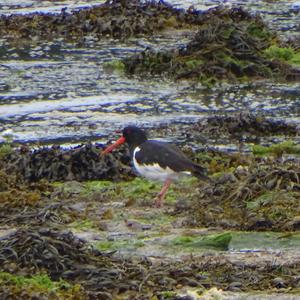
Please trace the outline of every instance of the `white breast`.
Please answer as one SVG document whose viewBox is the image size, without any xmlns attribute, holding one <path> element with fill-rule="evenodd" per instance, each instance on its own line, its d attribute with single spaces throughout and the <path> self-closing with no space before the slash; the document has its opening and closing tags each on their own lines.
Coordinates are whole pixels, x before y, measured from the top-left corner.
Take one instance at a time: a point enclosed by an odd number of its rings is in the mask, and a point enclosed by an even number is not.
<svg viewBox="0 0 300 300">
<path fill-rule="evenodd" d="M 135 154 L 141 150 L 139 147 L 136 147 L 133 153 L 133 163 L 136 170 L 140 175 L 145 177 L 151 180 L 160 181 L 165 181 L 168 179 L 175 180 L 179 179 L 182 175 L 191 175 L 191 173 L 189 172 L 184 172 L 178 173 L 169 168 L 170 167 L 164 168 L 160 167 L 158 163 L 151 164 L 147 165 L 139 165 L 135 158 Z"/>
</svg>

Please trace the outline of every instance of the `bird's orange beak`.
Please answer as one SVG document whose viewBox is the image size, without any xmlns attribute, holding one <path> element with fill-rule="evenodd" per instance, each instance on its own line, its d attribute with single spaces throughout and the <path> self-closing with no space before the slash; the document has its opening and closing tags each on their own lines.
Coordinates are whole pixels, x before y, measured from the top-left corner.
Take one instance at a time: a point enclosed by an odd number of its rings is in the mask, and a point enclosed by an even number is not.
<svg viewBox="0 0 300 300">
<path fill-rule="evenodd" d="M 103 151 L 102 151 L 101 155 L 104 155 L 110 152 L 115 148 L 120 145 L 126 142 L 126 140 L 123 136 L 121 137 L 113 144 L 108 147 Z"/>
</svg>

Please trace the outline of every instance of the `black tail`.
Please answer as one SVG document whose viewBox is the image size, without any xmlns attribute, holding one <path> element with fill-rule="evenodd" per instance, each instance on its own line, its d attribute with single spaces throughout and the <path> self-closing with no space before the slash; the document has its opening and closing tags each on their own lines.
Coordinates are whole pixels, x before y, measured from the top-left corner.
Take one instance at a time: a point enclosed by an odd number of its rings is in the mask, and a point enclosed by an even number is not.
<svg viewBox="0 0 300 300">
<path fill-rule="evenodd" d="M 194 176 L 200 179 L 205 181 L 209 182 L 213 181 L 207 176 L 207 169 L 196 164 L 193 164 L 193 168 L 192 172 L 193 176 Z"/>
</svg>

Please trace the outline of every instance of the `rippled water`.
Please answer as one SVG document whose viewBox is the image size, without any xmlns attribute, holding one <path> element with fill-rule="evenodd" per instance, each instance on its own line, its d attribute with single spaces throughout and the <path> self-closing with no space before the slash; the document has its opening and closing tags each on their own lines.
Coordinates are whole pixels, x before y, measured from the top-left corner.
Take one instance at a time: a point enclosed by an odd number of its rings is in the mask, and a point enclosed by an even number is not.
<svg viewBox="0 0 300 300">
<path fill-rule="evenodd" d="M 230 85 L 209 89 L 193 86 L 186 82 L 172 82 L 158 78 L 147 79 L 129 78 L 121 74 L 109 72 L 102 67 L 105 62 L 125 57 L 142 50 L 147 46 L 164 48 L 175 47 L 188 41 L 189 35 L 184 32 L 173 33 L 142 39 L 131 39 L 123 43 L 110 39 L 99 41 L 89 39 L 83 44 L 78 45 L 64 42 L 60 40 L 42 43 L 36 42 L 20 47 L 9 46 L 5 40 L 0 41 L 0 142 L 5 140 L 5 136 L 12 135 L 14 140 L 25 142 L 40 142 L 47 143 L 60 141 L 71 142 L 84 140 L 105 138 L 113 131 L 129 123 L 140 124 L 151 127 L 161 124 L 194 122 L 210 114 L 227 111 L 228 112 L 246 110 L 257 112 L 264 110 L 267 115 L 299 123 L 300 83 L 282 84 L 267 83 L 263 82 L 245 85 Z M 296 33 L 295 28 L 299 21 L 300 14 L 292 11 L 290 1 L 278 1 L 271 3 L 260 1 L 230 1 L 249 7 L 254 11 L 260 11 L 273 28 L 280 30 L 285 37 Z M 0 1 L 0 13 L 25 13 L 39 10 L 57 12 L 63 7 L 75 8 L 93 4 L 97 1 L 25 1 Z M 216 5 L 218 1 L 171 1 L 174 5 L 185 7 L 197 2 L 197 8 L 206 8 Z"/>
</svg>

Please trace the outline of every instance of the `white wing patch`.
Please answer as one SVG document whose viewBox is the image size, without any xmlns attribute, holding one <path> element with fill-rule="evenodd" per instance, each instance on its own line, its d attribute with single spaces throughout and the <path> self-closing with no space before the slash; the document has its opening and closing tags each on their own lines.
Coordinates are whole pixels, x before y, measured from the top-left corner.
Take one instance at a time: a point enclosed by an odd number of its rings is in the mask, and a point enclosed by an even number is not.
<svg viewBox="0 0 300 300">
<path fill-rule="evenodd" d="M 157 181 L 165 181 L 168 179 L 176 180 L 180 178 L 180 175 L 191 175 L 191 172 L 187 171 L 182 172 L 178 173 L 174 171 L 168 167 L 167 168 L 163 168 L 157 163 L 146 165 L 140 165 L 135 158 L 135 154 L 141 150 L 139 147 L 136 147 L 133 154 L 133 163 L 136 170 L 139 174 L 149 179 Z"/>
</svg>

